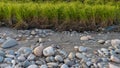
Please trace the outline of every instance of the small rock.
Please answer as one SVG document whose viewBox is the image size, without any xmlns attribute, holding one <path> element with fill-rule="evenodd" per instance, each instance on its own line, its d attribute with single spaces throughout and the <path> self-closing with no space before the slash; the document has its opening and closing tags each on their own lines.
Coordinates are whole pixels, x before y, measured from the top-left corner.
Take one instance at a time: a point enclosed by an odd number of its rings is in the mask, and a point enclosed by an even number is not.
<svg viewBox="0 0 120 68">
<path fill-rule="evenodd" d="M 35 52 L 33 53 L 37 56 L 42 56 L 44 47 L 45 46 L 41 45 L 37 47 L 36 47 L 33 52 Z M 45 52 L 45 54 L 46 54 L 46 53 Z"/>
<path fill-rule="evenodd" d="M 58 49 L 59 50 L 57 50 L 60 55 L 64 58 L 66 58 L 68 55 L 66 51 Z"/>
<path fill-rule="evenodd" d="M 111 43 L 114 48 L 120 48 L 120 40 L 118 39 L 114 39 L 110 41 L 112 42 Z"/>
<path fill-rule="evenodd" d="M 82 40 L 84 40 L 82 41 L 93 39 L 93 37 L 89 35 L 85 36 L 83 36 L 79 39 Z"/>
<path fill-rule="evenodd" d="M 0 63 L 3 62 L 4 58 L 5 57 L 0 56 Z"/>
<path fill-rule="evenodd" d="M 50 47 L 45 48 L 43 51 L 44 56 L 51 56 L 55 54 L 55 51 L 53 47 L 49 46 Z"/>
<path fill-rule="evenodd" d="M 119 54 L 120 54 L 120 49 L 116 49 L 115 52 Z"/>
<path fill-rule="evenodd" d="M 36 33 L 33 29 L 31 32 L 32 35 L 35 35 Z"/>
<path fill-rule="evenodd" d="M 1 46 L 3 48 L 9 48 L 17 45 L 19 43 L 14 39 L 10 38 L 6 40 Z"/>
<path fill-rule="evenodd" d="M 27 67 L 28 68 L 38 68 L 38 66 L 34 64 Z"/>
<path fill-rule="evenodd" d="M 31 54 L 26 58 L 29 60 L 34 60 L 36 56 L 32 54 Z"/>
<path fill-rule="evenodd" d="M 4 42 L 5 40 L 4 39 L 0 39 L 0 44 Z"/>
<path fill-rule="evenodd" d="M 76 57 L 79 59 L 87 60 L 87 57 L 84 55 L 80 53 L 76 53 Z"/>
<path fill-rule="evenodd" d="M 98 40 L 98 43 L 103 44 L 105 43 L 105 40 Z"/>
<path fill-rule="evenodd" d="M 87 66 L 91 66 L 92 64 L 92 62 L 90 61 L 88 61 L 86 62 Z"/>
<path fill-rule="evenodd" d="M 109 63 L 109 68 L 120 68 L 119 66 Z"/>
<path fill-rule="evenodd" d="M 0 51 L 0 56 L 4 56 L 3 57 L 5 56 L 5 52 L 1 50 Z"/>
<path fill-rule="evenodd" d="M 40 68 L 48 68 L 47 65 L 41 65 Z"/>
<path fill-rule="evenodd" d="M 27 60 L 23 62 L 23 67 L 25 67 L 25 68 L 29 66 L 30 65 L 32 64 Z"/>
<path fill-rule="evenodd" d="M 25 61 L 27 59 L 22 55 L 17 58 L 19 61 Z"/>
<path fill-rule="evenodd" d="M 74 50 L 77 52 L 79 48 L 79 46 L 74 46 Z"/>
<path fill-rule="evenodd" d="M 63 65 L 62 64 L 60 68 L 69 68 L 68 65 L 64 64 Z"/>
<path fill-rule="evenodd" d="M 48 68 L 56 68 L 58 65 L 58 63 L 52 62 L 48 63 L 47 62 Z"/>
<path fill-rule="evenodd" d="M 54 57 L 52 56 L 48 57 L 46 59 L 47 62 L 53 62 L 54 61 Z"/>
<path fill-rule="evenodd" d="M 74 59 L 75 57 L 75 53 L 71 52 L 70 52 L 68 56 L 69 59 Z"/>
<path fill-rule="evenodd" d="M 12 59 L 10 58 L 5 58 L 4 61 L 6 63 L 11 63 Z"/>
<path fill-rule="evenodd" d="M 56 55 L 55 58 L 56 61 L 62 62 L 63 60 L 62 56 L 58 55 Z"/>
<path fill-rule="evenodd" d="M 7 50 L 6 53 L 11 55 L 15 55 L 15 54 L 14 50 Z"/>
<path fill-rule="evenodd" d="M 79 52 L 86 52 L 87 50 L 87 48 L 82 46 L 79 47 Z"/>
<path fill-rule="evenodd" d="M 110 58 L 111 61 L 118 63 L 120 63 L 120 59 L 115 56 L 112 55 Z"/>
</svg>

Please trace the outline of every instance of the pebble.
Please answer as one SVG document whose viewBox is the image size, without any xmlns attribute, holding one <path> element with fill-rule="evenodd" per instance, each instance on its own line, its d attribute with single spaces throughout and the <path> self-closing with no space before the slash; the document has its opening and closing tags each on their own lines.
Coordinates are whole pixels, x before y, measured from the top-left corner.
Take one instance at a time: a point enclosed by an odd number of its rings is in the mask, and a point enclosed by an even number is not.
<svg viewBox="0 0 120 68">
<path fill-rule="evenodd" d="M 111 63 L 109 63 L 109 68 L 120 68 L 120 67 Z"/>
<path fill-rule="evenodd" d="M 27 58 L 29 60 L 33 60 L 37 57 L 33 54 L 30 54 Z"/>
<path fill-rule="evenodd" d="M 98 43 L 103 44 L 105 43 L 105 40 L 98 40 Z"/>
<path fill-rule="evenodd" d="M 25 61 L 27 59 L 22 55 L 17 58 L 19 61 Z"/>
<path fill-rule="evenodd" d="M 38 66 L 34 64 L 27 67 L 28 68 L 38 68 Z"/>
<path fill-rule="evenodd" d="M 15 39 L 10 38 L 6 40 L 1 46 L 3 48 L 8 48 L 16 46 L 18 43 Z"/>
<path fill-rule="evenodd" d="M 77 52 L 79 48 L 79 46 L 74 46 L 74 50 Z"/>
<path fill-rule="evenodd" d="M 35 48 L 34 49 L 33 51 L 36 56 L 42 56 L 44 47 L 45 46 L 41 45 Z M 46 51 L 46 50 L 45 49 L 45 51 Z M 45 54 L 46 54 L 46 53 L 45 52 Z"/>
<path fill-rule="evenodd" d="M 4 61 L 6 63 L 11 63 L 12 59 L 10 58 L 5 58 Z"/>
<path fill-rule="evenodd" d="M 55 67 L 56 68 L 58 65 L 58 63 L 54 62 L 49 62 L 51 63 L 47 63 L 48 68 L 54 68 Z"/>
<path fill-rule="evenodd" d="M 0 51 L 0 56 L 4 56 L 3 57 L 5 56 L 5 52 L 1 50 Z"/>
<path fill-rule="evenodd" d="M 49 62 L 53 62 L 55 58 L 52 56 L 48 56 L 50 57 L 46 57 L 46 61 Z"/>
<path fill-rule="evenodd" d="M 75 53 L 71 52 L 70 52 L 68 56 L 69 59 L 74 59 L 75 57 Z"/>
<path fill-rule="evenodd" d="M 0 56 L 0 63 L 2 63 L 4 59 L 4 57 Z"/>
<path fill-rule="evenodd" d="M 93 37 L 89 35 L 85 36 L 83 36 L 79 39 L 85 41 L 93 39 Z"/>
<path fill-rule="evenodd" d="M 111 40 L 111 43 L 114 48 L 119 48 L 120 44 L 120 40 L 118 39 L 115 39 Z"/>
<path fill-rule="evenodd" d="M 76 57 L 79 59 L 87 60 L 87 57 L 84 55 L 80 53 L 76 53 Z"/>
<path fill-rule="evenodd" d="M 87 50 L 87 48 L 82 46 L 79 47 L 79 52 L 86 52 Z"/>
<path fill-rule="evenodd" d="M 32 64 L 27 60 L 23 62 L 23 67 L 25 67 L 25 68 L 29 66 L 30 65 Z"/>
<path fill-rule="evenodd" d="M 68 65 L 64 64 L 63 65 L 62 64 L 60 68 L 69 68 Z"/>
<path fill-rule="evenodd" d="M 58 55 L 56 55 L 55 58 L 56 61 L 62 62 L 63 60 L 62 56 Z"/>
<path fill-rule="evenodd" d="M 48 68 L 47 65 L 41 65 L 40 68 Z"/>
<path fill-rule="evenodd" d="M 50 47 L 45 48 L 43 51 L 44 56 L 51 56 L 55 54 L 55 51 L 53 47 L 49 46 Z"/>
<path fill-rule="evenodd" d="M 112 61 L 118 63 L 120 63 L 120 59 L 113 55 L 110 57 L 111 62 Z"/>
</svg>

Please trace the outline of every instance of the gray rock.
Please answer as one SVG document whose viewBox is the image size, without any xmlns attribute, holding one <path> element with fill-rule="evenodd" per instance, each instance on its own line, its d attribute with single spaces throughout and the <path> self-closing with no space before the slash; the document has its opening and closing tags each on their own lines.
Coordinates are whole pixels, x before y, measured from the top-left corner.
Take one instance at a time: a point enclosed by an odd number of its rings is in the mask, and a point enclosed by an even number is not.
<svg viewBox="0 0 120 68">
<path fill-rule="evenodd" d="M 5 40 L 4 39 L 0 39 L 0 44 L 4 42 Z"/>
<path fill-rule="evenodd" d="M 115 52 L 119 54 L 120 54 L 120 49 L 116 49 Z"/>
<path fill-rule="evenodd" d="M 48 57 L 46 59 L 47 62 L 52 62 L 56 59 L 52 56 Z"/>
<path fill-rule="evenodd" d="M 62 64 L 60 68 L 69 68 L 68 65 L 64 64 L 63 65 Z"/>
<path fill-rule="evenodd" d="M 80 53 L 76 53 L 76 57 L 79 59 L 87 60 L 87 57 L 84 55 Z"/>
<path fill-rule="evenodd" d="M 71 66 L 75 64 L 74 60 L 71 60 L 67 58 L 65 60 L 64 58 L 64 63 L 69 66 Z"/>
<path fill-rule="evenodd" d="M 45 48 L 43 51 L 44 56 L 51 56 L 55 54 L 55 51 L 53 47 L 49 46 L 50 47 Z"/>
<path fill-rule="evenodd" d="M 64 58 L 66 58 L 68 55 L 66 51 L 62 50 L 58 49 L 60 50 L 57 50 L 60 55 Z"/>
<path fill-rule="evenodd" d="M 38 68 L 38 66 L 34 64 L 27 67 L 28 68 Z"/>
<path fill-rule="evenodd" d="M 19 43 L 14 39 L 10 38 L 6 40 L 1 46 L 3 48 L 9 48 L 17 45 Z"/>
<path fill-rule="evenodd" d="M 64 61 L 63 60 L 62 56 L 58 55 L 56 55 L 55 58 L 56 61 L 60 62 Z"/>
<path fill-rule="evenodd" d="M 51 63 L 47 63 L 48 68 L 53 68 L 58 66 L 58 63 L 54 62 L 49 62 Z"/>
<path fill-rule="evenodd" d="M 23 67 L 25 67 L 25 68 L 29 66 L 30 65 L 32 64 L 27 60 L 23 62 Z"/>
<path fill-rule="evenodd" d="M 11 63 L 12 59 L 10 58 L 5 58 L 4 61 L 6 63 Z"/>
<path fill-rule="evenodd" d="M 41 65 L 40 68 L 48 68 L 47 65 Z"/>
<path fill-rule="evenodd" d="M 34 60 L 36 56 L 34 54 L 30 54 L 27 58 L 29 60 Z"/>
<path fill-rule="evenodd" d="M 86 52 L 87 50 L 87 48 L 82 46 L 79 47 L 79 52 Z"/>
<path fill-rule="evenodd" d="M 13 50 L 7 50 L 6 53 L 11 55 L 15 55 L 15 51 Z"/>
<path fill-rule="evenodd" d="M 30 48 L 25 48 L 23 52 L 28 54 L 32 53 L 32 49 Z"/>
<path fill-rule="evenodd" d="M 91 66 L 92 64 L 92 62 L 91 61 L 87 61 L 86 64 L 87 66 Z"/>
<path fill-rule="evenodd" d="M 5 52 L 1 50 L 0 51 L 0 56 L 4 56 L 3 57 L 5 56 Z"/>
<path fill-rule="evenodd" d="M 23 61 L 25 61 L 27 59 L 22 55 L 17 58 L 17 59 L 22 62 Z"/>
<path fill-rule="evenodd" d="M 43 64 L 42 61 L 36 61 L 35 63 L 38 65 L 42 65 Z"/>
<path fill-rule="evenodd" d="M 0 56 L 0 63 L 3 62 L 4 58 L 5 57 Z"/>
</svg>

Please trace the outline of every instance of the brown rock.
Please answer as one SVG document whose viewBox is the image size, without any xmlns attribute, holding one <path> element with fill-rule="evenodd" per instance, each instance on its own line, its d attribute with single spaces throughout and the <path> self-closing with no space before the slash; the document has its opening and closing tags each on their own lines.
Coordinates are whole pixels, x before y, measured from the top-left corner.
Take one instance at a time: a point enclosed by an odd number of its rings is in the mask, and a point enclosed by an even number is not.
<svg viewBox="0 0 120 68">
<path fill-rule="evenodd" d="M 42 56 L 44 47 L 45 46 L 41 45 L 37 47 L 36 47 L 33 52 L 35 52 L 33 53 L 37 56 Z"/>
</svg>

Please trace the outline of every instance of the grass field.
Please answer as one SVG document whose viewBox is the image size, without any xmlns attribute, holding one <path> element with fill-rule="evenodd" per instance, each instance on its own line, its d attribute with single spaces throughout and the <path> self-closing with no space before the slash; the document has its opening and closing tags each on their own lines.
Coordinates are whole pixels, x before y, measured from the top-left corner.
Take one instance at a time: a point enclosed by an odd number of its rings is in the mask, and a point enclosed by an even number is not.
<svg viewBox="0 0 120 68">
<path fill-rule="evenodd" d="M 119 24 L 120 22 L 120 2 L 107 2 L 105 3 L 101 2 L 92 3 L 88 1 L 88 2 L 83 3 L 79 1 L 67 2 L 30 2 L 24 2 L 26 3 L 20 2 L 15 2 L 9 1 L 11 2 L 5 1 L 4 2 L 0 2 L 0 22 L 1 20 L 0 26 L 6 26 L 20 29 L 37 28 L 49 28 L 59 30 L 75 30 L 79 31 L 88 30 L 92 30 L 96 29 L 100 27 L 106 27 L 110 25 L 117 24 Z"/>
</svg>

